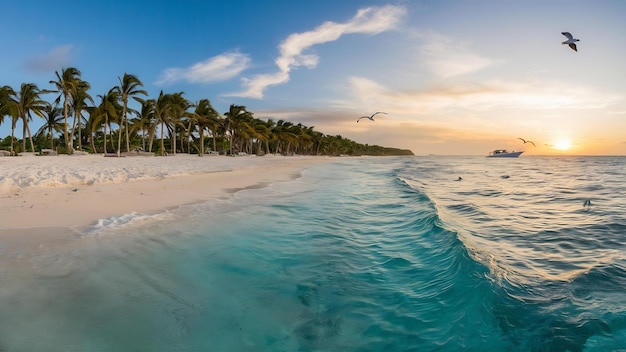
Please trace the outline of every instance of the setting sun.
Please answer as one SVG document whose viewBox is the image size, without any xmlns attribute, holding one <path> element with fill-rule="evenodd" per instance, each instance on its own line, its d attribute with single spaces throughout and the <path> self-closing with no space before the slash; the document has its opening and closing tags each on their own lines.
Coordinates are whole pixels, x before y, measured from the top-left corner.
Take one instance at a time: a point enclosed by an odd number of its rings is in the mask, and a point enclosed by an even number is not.
<svg viewBox="0 0 626 352">
<path fill-rule="evenodd" d="M 556 149 L 564 151 L 568 150 L 571 148 L 571 144 L 570 140 L 564 139 L 562 139 L 555 142 L 554 147 Z"/>
</svg>

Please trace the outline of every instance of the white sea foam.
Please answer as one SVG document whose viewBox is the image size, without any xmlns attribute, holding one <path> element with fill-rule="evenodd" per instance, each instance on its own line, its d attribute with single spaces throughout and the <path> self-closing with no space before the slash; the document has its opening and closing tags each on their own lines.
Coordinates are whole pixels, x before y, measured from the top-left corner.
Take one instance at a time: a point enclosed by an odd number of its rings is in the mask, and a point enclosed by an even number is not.
<svg viewBox="0 0 626 352">
<path fill-rule="evenodd" d="M 173 220 L 175 217 L 171 212 L 165 212 L 154 214 L 144 214 L 133 212 L 134 213 L 124 214 L 119 216 L 115 216 L 103 219 L 99 219 L 97 222 L 90 226 L 82 232 L 83 235 L 90 236 L 96 235 L 97 236 L 105 235 L 113 231 L 132 228 L 139 227 L 161 221 Z"/>
</svg>

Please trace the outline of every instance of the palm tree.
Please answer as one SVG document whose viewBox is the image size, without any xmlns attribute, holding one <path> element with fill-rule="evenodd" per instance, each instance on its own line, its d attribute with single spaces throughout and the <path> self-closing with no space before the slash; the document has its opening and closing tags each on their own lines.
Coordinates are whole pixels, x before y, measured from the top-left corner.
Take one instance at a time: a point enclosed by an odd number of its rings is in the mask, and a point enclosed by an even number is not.
<svg viewBox="0 0 626 352">
<path fill-rule="evenodd" d="M 150 131 L 149 151 L 151 151 L 152 143 L 157 128 L 160 124 L 160 152 L 162 156 L 165 155 L 164 138 L 164 133 L 165 129 L 169 129 L 171 104 L 171 94 L 164 94 L 162 90 L 156 100 L 152 99 L 148 100 L 147 103 L 150 107 L 151 111 L 150 114 L 153 120 L 153 124 Z"/>
<path fill-rule="evenodd" d="M 314 150 L 312 150 L 313 155 L 320 155 L 321 149 L 323 144 L 323 140 L 325 136 L 322 132 L 316 131 L 315 132 L 312 128 L 311 131 L 311 135 L 314 141 Z"/>
<path fill-rule="evenodd" d="M 251 121 L 251 149 L 256 148 L 256 154 L 259 155 L 267 152 L 267 146 L 269 142 L 271 131 L 268 127 L 267 123 L 259 119 L 255 119 Z M 266 148 L 264 153 L 262 149 L 265 144 Z M 250 151 L 254 154 L 254 149 Z"/>
<path fill-rule="evenodd" d="M 229 111 L 225 113 L 226 133 L 229 134 L 230 143 L 230 153 L 232 156 L 233 150 L 233 145 L 240 134 L 243 136 L 248 127 L 247 120 L 252 119 L 252 113 L 248 112 L 245 106 L 242 106 L 231 104 L 229 108 Z M 239 148 L 240 152 L 242 148 L 241 145 Z"/>
<path fill-rule="evenodd" d="M 62 122 L 63 115 L 62 114 L 62 109 L 58 105 L 54 105 L 48 104 L 44 110 L 44 118 L 45 122 L 35 134 L 37 136 L 44 134 L 47 134 L 47 137 L 50 141 L 50 149 L 54 149 L 54 142 L 53 131 L 61 131 L 63 123 Z"/>
<path fill-rule="evenodd" d="M 26 136 L 27 134 L 30 141 L 31 151 L 34 152 L 34 145 L 32 139 L 32 137 L 28 123 L 32 118 L 32 113 L 34 113 L 38 116 L 44 118 L 44 111 L 48 104 L 48 103 L 40 98 L 40 94 L 41 92 L 35 83 L 22 83 L 19 93 L 14 92 L 10 98 L 14 103 L 16 107 L 15 114 L 16 112 L 13 128 L 17 119 L 21 119 L 23 123 L 22 146 L 22 150 L 26 152 Z"/>
<path fill-rule="evenodd" d="M 140 130 L 142 139 L 142 150 L 146 151 L 145 131 L 148 131 L 149 134 L 153 123 L 152 119 L 153 115 L 152 114 L 153 110 L 152 108 L 151 101 L 142 101 L 142 107 L 137 119 L 133 119 L 132 127 L 136 130 Z"/>
<path fill-rule="evenodd" d="M 16 94 L 12 87 L 8 86 L 3 86 L 0 90 L 0 122 L 4 122 L 4 116 L 11 116 L 11 140 L 10 149 L 11 155 L 14 155 L 14 150 L 13 146 L 14 142 L 14 132 L 18 119 L 18 112 L 17 105 L 13 98 Z"/>
<path fill-rule="evenodd" d="M 79 150 L 82 150 L 82 145 L 81 122 L 84 118 L 82 114 L 83 111 L 87 111 L 89 107 L 87 102 L 94 104 L 92 97 L 87 93 L 90 87 L 89 83 L 78 79 L 76 83 L 72 88 L 71 95 L 71 105 L 74 115 L 71 133 L 71 145 L 73 151 L 73 143 L 76 127 L 78 128 L 78 144 Z"/>
<path fill-rule="evenodd" d="M 276 135 L 277 139 L 276 148 L 274 152 L 284 154 L 289 154 L 291 145 L 297 141 L 297 136 L 294 134 L 293 123 L 289 122 L 290 121 L 278 120 L 276 126 L 272 132 Z"/>
<path fill-rule="evenodd" d="M 119 104 L 119 94 L 116 88 L 111 88 L 106 94 L 97 96 L 101 99 L 101 103 L 97 108 L 94 114 L 94 119 L 100 119 L 104 118 L 103 131 L 104 140 L 103 143 L 104 154 L 107 155 L 106 139 L 107 131 L 106 129 L 110 122 L 110 120 L 117 120 L 119 116 L 119 111 L 121 110 L 121 106 Z M 118 157 L 119 155 L 119 149 L 118 151 Z M 120 131 L 121 134 L 121 128 Z"/>
<path fill-rule="evenodd" d="M 204 133 L 205 129 L 212 127 L 215 129 L 217 127 L 213 125 L 217 122 L 218 115 L 217 111 L 213 108 L 209 100 L 210 99 L 201 99 L 195 106 L 193 117 L 198 127 L 200 140 L 200 146 L 199 155 L 202 156 L 204 155 Z M 215 132 L 213 136 L 214 149 L 215 151 Z"/>
<path fill-rule="evenodd" d="M 157 99 L 148 99 L 142 106 L 142 112 L 141 119 L 146 119 L 149 121 L 148 142 L 148 151 L 152 152 L 153 145 L 154 139 L 159 122 L 156 115 L 157 113 Z M 161 93 L 159 97 L 163 94 Z"/>
<path fill-rule="evenodd" d="M 188 115 L 187 110 L 191 105 L 189 101 L 183 97 L 184 92 L 179 92 L 170 95 L 168 101 L 169 101 L 168 118 L 171 127 L 170 131 L 171 131 L 172 142 L 171 146 L 173 155 L 177 154 L 176 153 L 176 127 L 180 125 L 181 126 L 185 127 L 183 117 L 186 117 Z"/>
<path fill-rule="evenodd" d="M 126 141 L 126 151 L 129 151 L 130 147 L 128 128 L 129 128 L 127 114 L 129 97 L 132 97 L 136 101 L 143 104 L 143 100 L 137 96 L 141 94 L 146 96 L 149 94 L 144 90 L 139 88 L 144 86 L 141 81 L 134 75 L 125 73 L 122 79 L 118 77 L 120 85 L 116 87 L 118 91 L 120 99 L 121 99 L 123 108 L 122 112 L 119 137 L 118 144 L 118 154 L 120 150 L 121 133 L 122 123 L 125 127 Z"/>
<path fill-rule="evenodd" d="M 9 101 L 10 101 L 9 97 L 11 93 L 10 93 L 13 89 L 9 86 L 4 86 L 0 87 L 0 126 L 4 121 L 5 116 L 10 115 Z"/>
<path fill-rule="evenodd" d="M 55 85 L 56 91 L 60 95 L 55 99 L 55 103 L 59 103 L 62 97 L 63 99 L 63 113 L 65 126 L 64 127 L 64 135 L 66 146 L 70 154 L 73 150 L 72 142 L 69 140 L 67 119 L 68 115 L 68 110 L 72 92 L 80 80 L 81 73 L 77 68 L 69 67 L 66 69 L 62 68 L 60 75 L 58 71 L 55 72 L 57 79 L 56 81 L 52 80 L 48 83 Z"/>
<path fill-rule="evenodd" d="M 265 140 L 265 154 L 269 154 L 271 152 L 270 149 L 270 142 L 273 142 L 277 140 L 277 136 L 273 133 L 274 127 L 275 129 L 276 123 L 271 119 L 269 119 L 264 123 L 267 133 Z"/>
<path fill-rule="evenodd" d="M 2 86 L 0 89 L 0 123 L 1 125 L 4 121 L 5 116 L 9 116 L 13 114 L 11 112 L 12 108 L 12 100 L 9 98 L 14 94 L 14 90 L 9 86 Z"/>
</svg>

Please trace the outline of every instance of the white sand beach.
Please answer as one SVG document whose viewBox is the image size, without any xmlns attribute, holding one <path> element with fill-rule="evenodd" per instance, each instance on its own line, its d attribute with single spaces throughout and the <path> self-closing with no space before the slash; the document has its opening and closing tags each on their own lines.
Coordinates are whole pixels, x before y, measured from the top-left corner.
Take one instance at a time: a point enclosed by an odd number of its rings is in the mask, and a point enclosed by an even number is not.
<svg viewBox="0 0 626 352">
<path fill-rule="evenodd" d="M 236 157 L 218 156 L 199 157 L 194 155 L 179 154 L 175 156 L 161 157 L 142 157 L 106 158 L 101 155 L 59 156 L 29 156 L 0 158 L 0 233 L 6 233 L 8 229 L 18 230 L 89 225 L 101 219 L 131 213 L 152 213 L 181 205 L 207 201 L 226 195 L 234 190 L 251 187 L 293 178 L 309 164 L 331 160 L 325 157 L 241 156 Z"/>
</svg>

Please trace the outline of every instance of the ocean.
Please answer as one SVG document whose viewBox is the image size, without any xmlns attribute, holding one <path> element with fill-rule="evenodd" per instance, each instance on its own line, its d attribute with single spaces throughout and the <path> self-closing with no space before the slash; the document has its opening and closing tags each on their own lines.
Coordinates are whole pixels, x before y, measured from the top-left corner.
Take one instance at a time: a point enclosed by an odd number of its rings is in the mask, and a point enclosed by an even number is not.
<svg viewBox="0 0 626 352">
<path fill-rule="evenodd" d="M 8 253 L 0 270 L 0 351 L 515 351 L 626 351 L 626 157 L 553 157 L 523 156 L 517 159 L 492 159 L 483 157 L 417 156 L 341 158 L 309 167 L 295 179 L 238 191 L 219 199 L 153 214 L 132 214 L 100 221 L 87 228 L 71 229 L 73 240 L 61 248 L 43 248 L 35 254 Z"/>
</svg>

